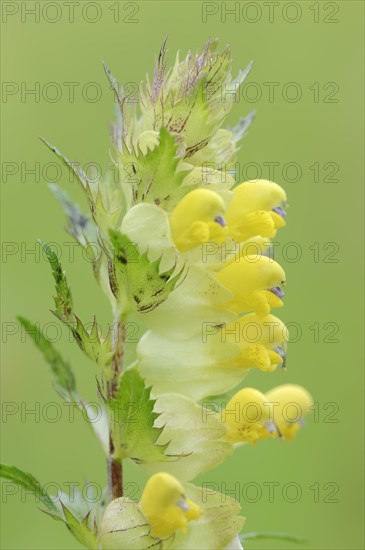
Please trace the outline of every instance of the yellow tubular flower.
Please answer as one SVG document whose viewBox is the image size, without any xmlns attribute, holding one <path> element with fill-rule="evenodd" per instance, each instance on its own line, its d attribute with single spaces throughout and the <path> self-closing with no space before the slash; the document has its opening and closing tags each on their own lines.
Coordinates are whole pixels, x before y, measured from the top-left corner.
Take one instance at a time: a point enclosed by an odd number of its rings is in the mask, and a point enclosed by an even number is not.
<svg viewBox="0 0 365 550">
<path fill-rule="evenodd" d="M 288 384 L 276 387 L 266 393 L 267 400 L 271 403 L 272 407 L 274 424 L 277 430 L 277 436 L 289 440 L 293 439 L 303 423 L 304 416 L 308 415 L 313 405 L 313 400 L 310 394 L 302 387 L 298 385 Z"/>
<path fill-rule="evenodd" d="M 222 238 L 225 233 L 225 220 L 223 217 L 225 206 L 224 202 L 218 193 L 207 189 L 200 188 L 189 192 L 177 205 L 170 215 L 170 225 L 173 239 L 178 249 L 183 252 L 191 249 L 202 243 L 213 239 Z"/>
<path fill-rule="evenodd" d="M 254 444 L 260 439 L 268 438 L 269 434 L 265 426 L 270 420 L 270 409 L 267 405 L 267 400 L 266 396 L 256 389 L 250 388 L 244 388 L 233 396 L 226 406 L 222 414 L 222 422 L 227 426 L 227 439 L 233 443 L 244 442 L 248 442 Z"/>
<path fill-rule="evenodd" d="M 183 487 L 179 481 L 168 473 L 159 473 L 152 476 L 147 483 L 140 501 L 140 509 L 148 521 L 151 525 L 151 535 L 155 537 L 164 538 L 171 536 L 178 530 L 186 531 L 189 521 L 199 519 L 203 512 L 203 510 L 193 502 L 185 497 Z"/>
<path fill-rule="evenodd" d="M 268 315 L 265 317 L 259 317 L 254 314 L 249 314 L 243 316 L 223 330 L 222 335 L 228 342 L 237 343 L 240 349 L 239 366 L 245 369 L 257 368 L 263 371 L 273 372 L 280 363 L 285 369 L 286 352 L 285 350 L 288 339 L 288 330 L 284 323 L 278 318 L 272 315 Z M 230 361 L 237 364 L 237 358 Z"/>
<path fill-rule="evenodd" d="M 229 235 L 238 241 L 243 241 L 257 235 L 270 238 L 274 237 L 277 229 L 285 225 L 284 217 L 286 216 L 285 207 L 287 198 L 285 192 L 280 186 L 273 182 L 268 180 L 251 180 L 241 184 L 234 189 L 234 194 L 226 213 L 226 217 Z"/>
<path fill-rule="evenodd" d="M 281 300 L 284 294 L 280 287 L 285 284 L 285 275 L 284 271 L 279 264 L 266 256 L 252 255 L 247 255 L 231 263 L 218 272 L 216 276 L 220 283 L 235 294 L 234 298 L 225 305 L 234 311 L 239 313 L 252 311 L 261 317 L 267 316 L 272 308 L 280 307 L 284 304 Z"/>
</svg>

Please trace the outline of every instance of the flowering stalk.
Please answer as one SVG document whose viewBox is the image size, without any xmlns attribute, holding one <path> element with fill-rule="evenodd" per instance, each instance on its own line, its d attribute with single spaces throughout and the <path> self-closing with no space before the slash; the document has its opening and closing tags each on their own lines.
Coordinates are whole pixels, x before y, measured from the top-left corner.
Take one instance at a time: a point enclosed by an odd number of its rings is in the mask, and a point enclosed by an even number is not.
<svg viewBox="0 0 365 550">
<path fill-rule="evenodd" d="M 88 548 L 129 550 L 150 548 L 227 550 L 242 549 L 239 534 L 245 522 L 236 500 L 190 483 L 195 477 L 221 463 L 239 447 L 265 440 L 293 440 L 313 406 L 310 394 L 298 385 L 284 384 L 265 393 L 243 384 L 251 368 L 267 373 L 286 368 L 288 329 L 270 310 L 284 307 L 285 270 L 270 256 L 270 241 L 285 224 L 287 201 L 285 190 L 269 180 L 246 181 L 236 186 L 232 174 L 240 140 L 244 137 L 254 117 L 252 112 L 231 129 L 222 126 L 233 103 L 231 89 L 239 89 L 251 69 L 251 64 L 232 79 L 230 47 L 218 51 L 216 42 L 208 42 L 201 52 L 188 56 L 167 69 L 165 42 L 158 57 L 152 81 L 141 86 L 138 106 L 130 102 L 106 65 L 105 70 L 117 99 L 117 114 L 113 134 L 113 154 L 120 178 L 116 182 L 109 174 L 100 182 L 92 182 L 53 146 L 45 142 L 81 185 L 90 209 L 90 216 L 85 216 L 60 188 L 51 187 L 67 215 L 69 232 L 93 261 L 93 272 L 113 311 L 114 323 L 103 336 L 95 317 L 89 331 L 75 313 L 71 290 L 58 257 L 47 244 L 42 243 L 52 271 L 56 289 L 54 315 L 69 328 L 82 352 L 98 366 L 97 388 L 101 402 L 101 420 L 89 422 L 104 449 L 108 467 L 108 486 L 105 492 L 106 508 L 103 503 L 92 506 L 79 495 L 76 503 L 62 493 L 56 505 L 31 475 L 12 466 L 2 466 L 1 475 L 36 493 L 49 515 L 65 523 L 76 539 Z M 18 318 L 51 366 L 57 393 L 88 416 L 88 410 L 78 394 L 74 372 L 56 348 L 29 320 Z M 123 496 L 123 459 L 132 459 L 149 477 L 138 503 Z M 126 364 L 126 326 L 132 314 L 145 329 L 130 363 Z M 248 335 L 253 326 L 258 334 L 254 340 Z M 101 253 L 97 254 L 91 245 L 97 243 Z M 294 414 L 287 413 L 294 404 Z"/>
</svg>

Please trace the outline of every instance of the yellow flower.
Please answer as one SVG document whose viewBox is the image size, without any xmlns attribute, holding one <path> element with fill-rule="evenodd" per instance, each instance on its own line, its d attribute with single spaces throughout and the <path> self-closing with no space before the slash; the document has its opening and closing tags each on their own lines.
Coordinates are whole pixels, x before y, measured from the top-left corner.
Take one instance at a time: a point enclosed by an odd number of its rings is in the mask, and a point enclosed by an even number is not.
<svg viewBox="0 0 365 550">
<path fill-rule="evenodd" d="M 228 230 L 228 234 L 237 241 L 241 242 L 257 235 L 270 238 L 274 237 L 277 229 L 283 227 L 285 224 L 284 218 L 286 213 L 283 207 L 286 205 L 286 195 L 284 190 L 280 186 L 273 182 L 268 180 L 250 180 L 239 185 L 233 191 L 233 197 L 227 210 L 226 215 Z"/>
<path fill-rule="evenodd" d="M 266 393 L 267 400 L 271 403 L 272 407 L 274 424 L 277 430 L 277 436 L 288 440 L 292 440 L 302 425 L 304 416 L 308 415 L 313 405 L 313 400 L 310 394 L 302 386 L 291 384 L 287 384 L 276 387 Z"/>
<path fill-rule="evenodd" d="M 237 360 L 240 367 L 246 369 L 257 368 L 263 371 L 274 371 L 280 363 L 285 368 L 286 353 L 285 349 L 288 338 L 288 330 L 284 323 L 278 318 L 272 315 L 268 315 L 265 317 L 259 317 L 255 314 L 249 314 L 241 317 L 234 323 L 222 330 L 222 338 L 230 342 L 238 344 L 240 351 L 239 360 L 235 358 L 231 360 L 231 364 L 237 364 Z"/>
<path fill-rule="evenodd" d="M 226 288 L 234 293 L 234 298 L 227 303 L 226 307 L 238 313 L 249 312 L 253 311 L 261 317 L 268 315 L 271 309 L 283 306 L 282 298 L 284 294 L 280 287 L 285 284 L 285 275 L 284 271 L 278 263 L 271 259 L 265 256 L 255 255 L 247 255 L 231 263 L 218 272 L 216 276 L 219 282 Z"/>
<path fill-rule="evenodd" d="M 151 535 L 155 537 L 164 538 L 168 537 L 173 534 L 178 530 L 186 531 L 189 521 L 198 519 L 204 511 L 192 501 L 185 497 L 183 487 L 179 481 L 168 473 L 158 473 L 149 478 L 140 501 L 140 507 L 143 514 L 151 525 Z"/>
<path fill-rule="evenodd" d="M 253 388 L 244 388 L 234 395 L 226 406 L 221 418 L 227 429 L 227 440 L 233 443 L 245 442 L 256 443 L 256 441 L 270 437 L 285 439 L 293 439 L 303 423 L 304 416 L 308 415 L 313 405 L 312 397 L 302 386 L 287 384 L 275 388 L 264 394 Z"/>
<path fill-rule="evenodd" d="M 170 225 L 173 239 L 177 248 L 183 252 L 191 249 L 202 243 L 217 239 L 222 239 L 225 233 L 226 222 L 223 216 L 225 209 L 225 205 L 223 200 L 218 193 L 210 190 L 200 188 L 189 192 L 177 205 L 170 215 Z"/>
<path fill-rule="evenodd" d="M 242 442 L 248 442 L 254 445 L 257 440 L 268 437 L 269 433 L 264 425 L 270 421 L 270 409 L 267 405 L 267 399 L 265 395 L 256 389 L 250 388 L 244 388 L 234 395 L 228 403 L 222 413 L 222 422 L 226 425 L 227 431 L 227 439 L 233 443 Z"/>
</svg>

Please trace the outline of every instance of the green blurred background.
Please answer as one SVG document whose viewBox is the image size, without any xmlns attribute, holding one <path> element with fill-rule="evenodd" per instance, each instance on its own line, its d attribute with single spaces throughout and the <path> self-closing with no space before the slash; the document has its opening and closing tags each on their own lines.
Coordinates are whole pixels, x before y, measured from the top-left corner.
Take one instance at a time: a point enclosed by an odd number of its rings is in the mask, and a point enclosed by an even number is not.
<svg viewBox="0 0 365 550">
<path fill-rule="evenodd" d="M 3 2 L 2 47 L 3 80 L 2 201 L 3 238 L 5 249 L 3 261 L 2 342 L 6 343 L 2 358 L 2 395 L 7 413 L 2 419 L 2 461 L 28 470 L 44 483 L 79 483 L 80 487 L 88 480 L 104 485 L 106 480 L 104 459 L 98 445 L 82 421 L 69 422 L 68 409 L 61 404 L 61 421 L 50 422 L 58 411 L 49 403 L 61 403 L 51 387 L 49 369 L 28 338 L 25 342 L 14 323 L 19 313 L 39 322 L 51 338 L 56 336 L 55 320 L 50 313 L 53 282 L 44 259 L 24 252 L 34 249 L 37 238 L 61 244 L 64 264 L 71 282 L 77 311 L 84 320 L 96 313 L 101 323 L 108 322 L 110 311 L 92 276 L 90 265 L 76 251 L 74 262 L 65 243 L 72 241 L 63 231 L 64 217 L 46 182 L 55 178 L 54 159 L 36 137 L 43 135 L 74 161 L 108 164 L 110 147 L 108 125 L 113 117 L 113 98 L 100 63 L 104 59 L 120 82 L 138 83 L 151 68 L 164 36 L 168 34 L 169 60 L 173 60 L 176 50 L 198 49 L 210 36 L 232 45 L 235 72 L 255 60 L 245 91 L 230 113 L 229 124 L 256 108 L 257 116 L 239 154 L 241 178 L 271 177 L 268 163 L 275 163 L 275 180 L 286 188 L 290 204 L 289 224 L 280 234 L 277 257 L 287 272 L 288 284 L 284 309 L 278 314 L 293 326 L 287 373 L 250 374 L 249 383 L 263 390 L 284 382 L 297 382 L 309 388 L 318 404 L 318 411 L 293 443 L 268 442 L 238 450 L 228 461 L 201 479 L 218 484 L 218 488 L 240 498 L 247 531 L 286 531 L 306 537 L 305 549 L 363 549 L 363 439 L 362 282 L 363 110 L 361 99 L 363 90 L 363 3 L 359 1 L 323 2 L 208 2 L 114 2 L 76 2 L 73 22 L 69 22 L 69 9 L 64 2 L 39 2 L 40 20 L 25 11 L 34 8 L 35 2 Z M 31 496 L 3 494 L 1 541 L 2 549 L 69 549 L 79 547 L 63 526 L 40 514 Z M 80 393 L 95 401 L 94 368 L 63 331 L 59 345 L 78 373 Z M 271 540 L 247 541 L 246 548 L 298 548 L 294 543 Z M 143 486 L 144 477 L 133 464 L 126 467 L 126 481 Z M 84 198 L 64 173 L 59 182 L 84 207 Z M 23 173 L 39 162 L 36 176 Z M 25 415 L 25 410 L 38 407 L 39 415 Z M 224 8 L 238 10 L 235 15 L 224 14 Z M 35 95 L 24 95 L 24 91 L 39 88 Z M 74 101 L 68 91 L 74 86 Z M 274 497 L 268 490 L 275 486 Z"/>
</svg>

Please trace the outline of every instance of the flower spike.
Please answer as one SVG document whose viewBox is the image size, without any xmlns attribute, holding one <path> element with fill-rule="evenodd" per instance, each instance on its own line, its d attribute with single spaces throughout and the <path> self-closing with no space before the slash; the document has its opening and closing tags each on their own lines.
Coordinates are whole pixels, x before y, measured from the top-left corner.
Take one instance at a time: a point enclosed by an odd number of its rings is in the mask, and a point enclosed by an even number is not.
<svg viewBox="0 0 365 550">
<path fill-rule="evenodd" d="M 0 467 L 0 475 L 39 496 L 47 514 L 63 522 L 79 543 L 93 550 L 242 550 L 239 536 L 244 522 L 238 502 L 207 487 L 187 483 L 225 461 L 239 446 L 264 440 L 293 439 L 311 410 L 313 399 L 303 387 L 287 383 L 265 393 L 242 384 L 252 368 L 268 374 L 286 365 L 287 326 L 270 311 L 283 306 L 285 275 L 283 268 L 269 256 L 271 240 L 285 223 L 287 200 L 285 190 L 272 181 L 260 179 L 237 184 L 234 177 L 240 142 L 255 117 L 252 112 L 231 129 L 223 124 L 252 65 L 233 78 L 230 45 L 219 51 L 216 40 L 210 40 L 200 52 L 180 58 L 168 69 L 165 39 L 158 57 L 153 77 L 140 86 L 137 101 L 131 101 L 125 85 L 120 88 L 107 66 L 105 70 L 116 98 L 117 118 L 113 133 L 115 159 L 100 181 L 76 167 L 55 147 L 45 142 L 83 191 L 91 212 L 85 216 L 61 190 L 55 190 L 68 219 L 68 228 L 92 266 L 94 277 L 107 297 L 112 314 L 105 332 L 95 319 L 90 325 L 76 316 L 67 277 L 56 254 L 43 242 L 56 284 L 54 314 L 67 326 L 83 353 L 98 367 L 97 387 L 102 404 L 100 417 L 78 394 L 75 372 L 55 347 L 30 321 L 19 318 L 50 366 L 58 393 L 86 417 L 106 453 L 109 479 L 100 503 L 91 504 L 80 494 L 74 499 L 63 492 L 60 506 L 49 498 L 45 490 L 31 474 L 11 466 Z M 123 469 L 126 458 L 149 477 L 139 502 L 126 497 L 123 482 L 130 482 Z"/>
</svg>

